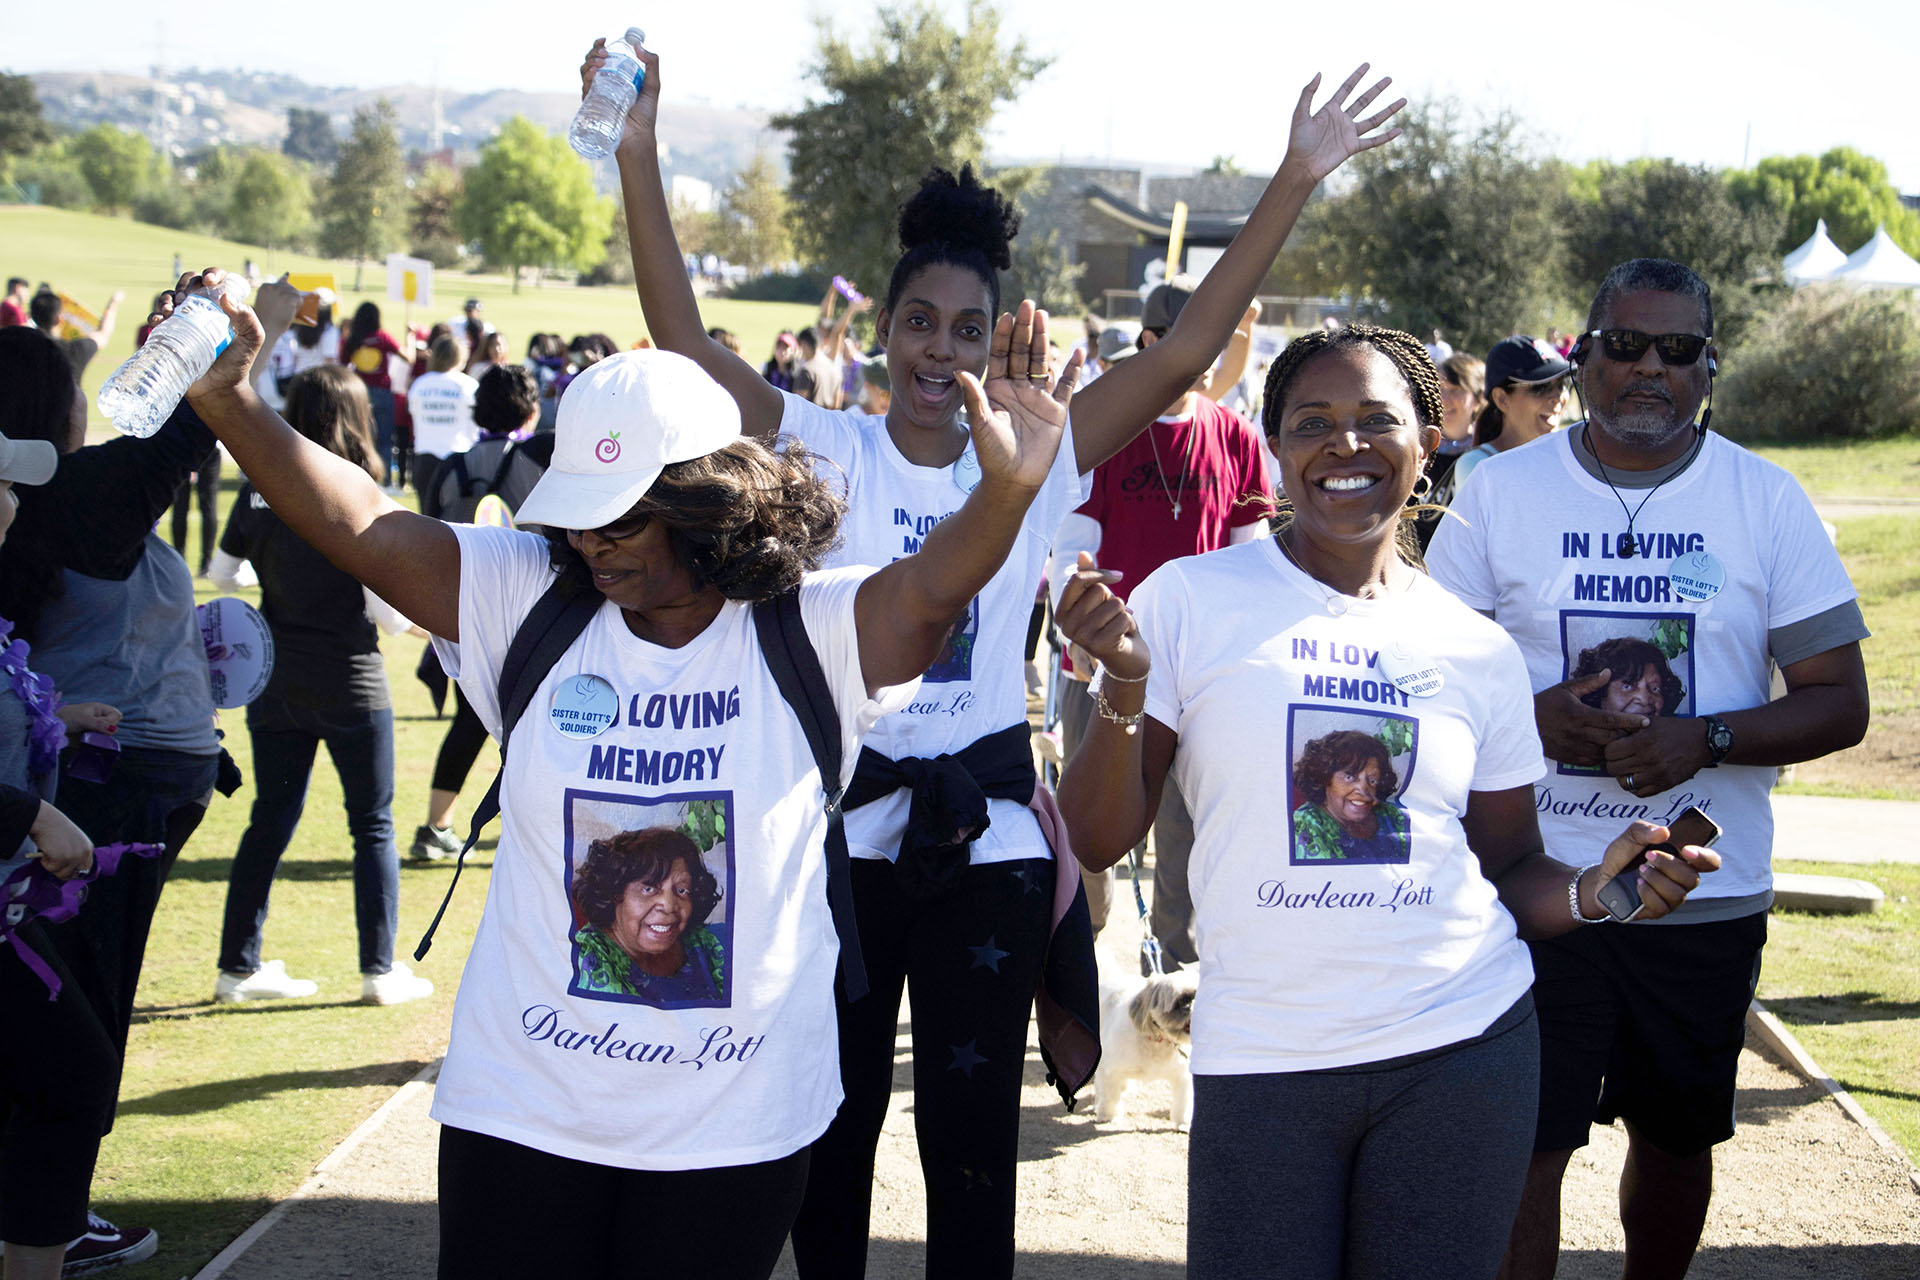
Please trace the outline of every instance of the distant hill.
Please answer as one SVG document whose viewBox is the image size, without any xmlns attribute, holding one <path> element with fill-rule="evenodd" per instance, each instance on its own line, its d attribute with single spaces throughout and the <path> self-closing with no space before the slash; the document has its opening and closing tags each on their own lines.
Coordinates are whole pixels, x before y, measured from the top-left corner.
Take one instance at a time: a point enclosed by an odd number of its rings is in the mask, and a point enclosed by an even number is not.
<svg viewBox="0 0 1920 1280">
<path fill-rule="evenodd" d="M 192 69 L 170 74 L 162 81 L 143 76 L 82 72 L 35 73 L 32 78 L 48 119 L 57 126 L 83 129 L 104 121 L 142 134 L 177 157 L 216 143 L 275 146 L 285 137 L 286 108 L 296 106 L 325 111 L 343 137 L 355 110 L 384 95 L 396 108 L 403 148 L 422 152 L 434 149 L 434 90 L 429 86 L 401 85 L 362 89 L 317 86 L 291 76 L 260 72 Z M 663 110 L 660 129 L 669 176 L 686 175 L 722 186 L 764 146 L 785 172 L 785 136 L 768 128 L 766 113 L 675 102 Z M 440 93 L 440 144 L 465 160 L 517 113 L 554 132 L 564 131 L 579 101 L 570 94 L 498 90 L 474 94 Z"/>
</svg>

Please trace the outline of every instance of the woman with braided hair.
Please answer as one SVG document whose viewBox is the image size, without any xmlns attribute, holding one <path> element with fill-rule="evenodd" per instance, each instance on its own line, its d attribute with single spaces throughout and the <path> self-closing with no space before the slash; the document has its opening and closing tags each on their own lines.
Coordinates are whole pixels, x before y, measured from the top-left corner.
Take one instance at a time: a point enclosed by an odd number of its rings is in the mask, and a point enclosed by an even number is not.
<svg viewBox="0 0 1920 1280">
<path fill-rule="evenodd" d="M 1064 774 L 1059 798 L 1079 858 L 1096 870 L 1117 861 L 1145 830 L 1171 771 L 1197 818 L 1190 873 L 1201 971 L 1191 1033 L 1195 1102 L 1189 1161 L 1189 1274 L 1198 1279 L 1264 1274 L 1283 1256 L 1289 1276 L 1491 1275 L 1499 1268 L 1529 1162 L 1537 1095 L 1538 1045 L 1523 936 L 1543 936 L 1609 918 L 1595 894 L 1611 878 L 1635 875 L 1648 917 L 1668 913 L 1719 859 L 1711 850 L 1649 851 L 1666 830 L 1638 821 L 1577 870 L 1544 854 L 1535 818 L 1533 783 L 1544 771 L 1525 665 L 1512 640 L 1423 575 L 1407 535 L 1408 501 L 1440 440 L 1441 398 L 1435 367 L 1411 335 L 1362 325 L 1295 338 L 1270 368 L 1262 418 L 1291 502 L 1278 536 L 1166 564 L 1121 603 L 1093 570 L 1080 572 L 1062 596 L 1058 625 L 1102 664 L 1088 737 Z M 1296 816 L 1293 841 L 1273 841 L 1276 819 L 1320 806 L 1337 789 L 1316 780 L 1341 768 L 1360 776 L 1349 818 L 1397 810 L 1407 839 L 1356 843 L 1333 858 Z"/>
</svg>

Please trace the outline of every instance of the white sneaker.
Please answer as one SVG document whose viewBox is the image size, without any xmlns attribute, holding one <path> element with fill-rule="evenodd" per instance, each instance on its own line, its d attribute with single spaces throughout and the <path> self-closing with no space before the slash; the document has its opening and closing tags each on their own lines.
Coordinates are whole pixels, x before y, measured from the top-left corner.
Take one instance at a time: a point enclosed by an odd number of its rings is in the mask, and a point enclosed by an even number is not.
<svg viewBox="0 0 1920 1280">
<path fill-rule="evenodd" d="M 318 990 L 318 984 L 311 980 L 293 978 L 286 973 L 283 960 L 266 961 L 252 974 L 220 973 L 216 982 L 215 1001 L 223 1003 L 313 996 Z"/>
<path fill-rule="evenodd" d="M 362 1003 L 382 1006 L 399 1004 L 432 996 L 435 987 L 429 979 L 416 975 L 403 963 L 396 961 L 387 973 L 363 975 Z"/>
</svg>

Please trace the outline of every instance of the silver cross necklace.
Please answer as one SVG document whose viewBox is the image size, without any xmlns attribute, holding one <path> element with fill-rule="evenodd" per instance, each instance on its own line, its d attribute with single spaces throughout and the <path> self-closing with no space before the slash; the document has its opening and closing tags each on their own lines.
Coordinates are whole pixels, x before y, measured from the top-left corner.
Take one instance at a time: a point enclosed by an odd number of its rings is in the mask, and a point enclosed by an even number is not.
<svg viewBox="0 0 1920 1280">
<path fill-rule="evenodd" d="M 1172 517 L 1177 521 L 1181 517 L 1182 504 L 1167 481 L 1167 475 L 1159 454 L 1153 428 L 1160 424 L 1157 420 L 1149 425 L 1147 432 L 1161 486 L 1170 504 Z M 1197 415 L 1191 420 L 1192 424 L 1182 457 L 1183 467 L 1181 478 L 1181 491 L 1184 492 L 1191 467 L 1195 436 L 1198 432 Z"/>
</svg>

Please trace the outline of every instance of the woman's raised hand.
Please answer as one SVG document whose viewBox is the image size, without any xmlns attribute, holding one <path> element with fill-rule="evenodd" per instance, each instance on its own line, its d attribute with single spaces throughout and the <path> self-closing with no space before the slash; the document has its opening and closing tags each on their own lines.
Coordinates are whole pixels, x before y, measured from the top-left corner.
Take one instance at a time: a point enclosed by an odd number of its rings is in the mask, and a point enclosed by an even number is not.
<svg viewBox="0 0 1920 1280">
<path fill-rule="evenodd" d="M 1350 157 L 1398 137 L 1402 131 L 1397 127 L 1383 133 L 1374 132 L 1407 104 L 1403 97 L 1365 119 L 1358 118 L 1391 83 L 1391 78 L 1383 78 L 1349 104 L 1347 100 L 1371 66 L 1364 62 L 1354 71 L 1318 112 L 1312 111 L 1312 99 L 1322 80 L 1317 73 L 1303 90 L 1293 114 L 1286 160 L 1303 164 L 1315 183 L 1326 177 Z"/>
<path fill-rule="evenodd" d="M 1016 312 L 1002 315 L 995 326 L 984 384 L 967 370 L 958 373 L 968 408 L 973 442 L 983 476 L 1037 492 L 1053 465 L 1067 423 L 1068 411 L 1083 356 L 1078 350 L 1056 377 L 1050 372 L 1046 312 L 1037 310 L 1031 300 L 1023 300 Z"/>
<path fill-rule="evenodd" d="M 234 337 L 205 374 L 188 388 L 187 395 L 190 402 L 215 394 L 233 391 L 247 383 L 249 369 L 264 340 L 264 329 L 254 311 L 244 303 L 234 303 L 223 293 L 218 295 L 219 304 L 228 317 Z M 218 285 L 228 273 L 218 268 L 208 268 L 201 272 L 183 274 L 174 290 L 164 293 L 159 307 L 149 318 L 150 323 L 159 324 L 191 293 Z"/>
<path fill-rule="evenodd" d="M 1700 876 L 1717 870 L 1721 865 L 1720 855 L 1711 848 L 1687 845 L 1675 854 L 1647 847 L 1667 840 L 1670 832 L 1662 825 L 1639 819 L 1608 845 L 1600 864 L 1604 879 L 1637 875 L 1644 919 L 1655 919 L 1676 909 L 1699 883 Z M 1645 849 L 1647 859 L 1636 868 L 1632 863 Z"/>
<path fill-rule="evenodd" d="M 1108 584 L 1118 580 L 1119 574 L 1098 569 L 1092 554 L 1079 552 L 1076 572 L 1071 576 L 1058 601 L 1055 623 L 1065 638 L 1123 679 L 1136 680 L 1147 675 L 1152 659 L 1127 607 L 1111 590 Z"/>
<path fill-rule="evenodd" d="M 637 139 L 651 140 L 654 135 L 660 89 L 657 55 L 643 48 L 638 51 L 638 56 L 644 67 L 645 73 L 640 91 L 628 112 L 620 144 Z M 606 38 L 595 39 L 581 66 L 582 92 L 583 100 L 590 91 L 594 77 L 610 57 L 606 48 Z"/>
</svg>

